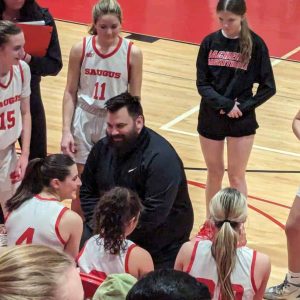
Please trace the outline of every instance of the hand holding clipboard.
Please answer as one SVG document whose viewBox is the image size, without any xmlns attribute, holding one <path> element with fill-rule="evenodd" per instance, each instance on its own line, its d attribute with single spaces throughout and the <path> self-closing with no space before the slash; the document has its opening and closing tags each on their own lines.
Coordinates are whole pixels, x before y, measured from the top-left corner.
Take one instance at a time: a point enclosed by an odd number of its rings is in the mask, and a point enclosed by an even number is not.
<svg viewBox="0 0 300 300">
<path fill-rule="evenodd" d="M 24 34 L 25 38 L 25 44 L 24 48 L 26 53 L 28 53 L 33 56 L 35 56 L 42 57 L 46 55 L 47 51 L 51 38 L 52 30 L 53 30 L 52 26 L 50 26 L 44 25 L 43 21 L 39 22 L 31 22 L 17 23 L 17 24 L 22 30 Z"/>
</svg>

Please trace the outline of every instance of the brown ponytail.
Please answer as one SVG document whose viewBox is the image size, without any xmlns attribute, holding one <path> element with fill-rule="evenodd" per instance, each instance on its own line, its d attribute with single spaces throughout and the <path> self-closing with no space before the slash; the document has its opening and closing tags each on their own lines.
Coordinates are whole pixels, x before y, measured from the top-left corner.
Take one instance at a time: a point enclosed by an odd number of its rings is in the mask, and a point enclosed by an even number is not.
<svg viewBox="0 0 300 300">
<path fill-rule="evenodd" d="M 137 219 L 142 208 L 141 202 L 139 196 L 134 192 L 126 188 L 120 187 L 115 187 L 103 195 L 100 199 L 94 213 L 94 233 L 100 235 L 100 238 L 104 238 L 104 249 L 109 253 L 114 255 L 118 254 L 123 250 L 125 250 L 127 245 L 124 245 L 126 227 L 132 218 L 136 218 Z"/>
<path fill-rule="evenodd" d="M 24 178 L 13 197 L 7 201 L 6 206 L 9 212 L 13 211 L 22 205 L 23 203 L 42 191 L 46 187 L 51 187 L 51 180 L 56 178 L 62 182 L 70 173 L 69 168 L 75 163 L 71 157 L 67 155 L 63 154 L 53 154 L 48 156 L 44 159 L 38 158 L 31 160 L 27 166 Z"/>
<path fill-rule="evenodd" d="M 250 59 L 251 59 L 253 43 L 251 34 L 246 17 L 244 17 L 241 23 L 240 40 L 240 47 L 242 58 L 243 63 L 249 63 Z"/>
</svg>

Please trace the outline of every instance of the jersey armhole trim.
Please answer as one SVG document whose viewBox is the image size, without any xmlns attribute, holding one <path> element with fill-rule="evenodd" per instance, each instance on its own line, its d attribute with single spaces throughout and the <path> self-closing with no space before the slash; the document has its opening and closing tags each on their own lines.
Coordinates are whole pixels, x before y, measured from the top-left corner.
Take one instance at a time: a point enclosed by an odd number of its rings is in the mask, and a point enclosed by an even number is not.
<svg viewBox="0 0 300 300">
<path fill-rule="evenodd" d="M 196 257 L 196 252 L 198 247 L 199 241 L 197 241 L 194 246 L 190 260 L 187 270 L 184 272 L 189 273 L 191 271 L 193 263 L 194 263 L 195 255 Z"/>
<path fill-rule="evenodd" d="M 10 212 L 6 213 L 6 215 L 4 217 L 4 225 L 6 223 L 8 219 L 12 212 Z"/>
<path fill-rule="evenodd" d="M 128 45 L 127 58 L 127 63 L 128 79 L 128 83 L 129 83 L 131 78 L 129 77 L 131 77 L 130 74 L 131 73 L 130 70 L 131 72 L 130 68 L 131 70 L 130 63 L 130 59 L 131 51 L 133 43 L 131 40 Z"/>
<path fill-rule="evenodd" d="M 86 248 L 87 244 L 89 240 L 89 238 L 85 243 L 84 245 L 78 254 L 75 260 L 76 263 L 79 267 L 78 262 L 79 260 L 83 254 Z"/>
<path fill-rule="evenodd" d="M 129 258 L 130 254 L 133 249 L 134 248 L 138 246 L 135 244 L 131 244 L 133 245 L 130 245 L 127 251 L 125 258 L 125 273 L 129 273 L 129 264 L 128 266 Z"/>
<path fill-rule="evenodd" d="M 257 288 L 255 282 L 254 272 L 256 261 L 257 251 L 255 250 L 253 250 L 253 254 L 251 266 L 251 281 L 253 289 L 255 293 L 257 292 Z"/>
<path fill-rule="evenodd" d="M 83 38 L 83 43 L 82 52 L 80 60 L 80 65 L 82 65 L 85 55 L 86 49 L 86 37 Z"/>
<path fill-rule="evenodd" d="M 60 242 L 64 245 L 66 244 L 66 242 L 62 237 L 59 231 L 59 225 L 62 218 L 65 213 L 65 212 L 69 210 L 67 207 L 64 207 L 60 212 L 57 218 L 55 225 L 55 231 L 58 238 Z"/>
</svg>

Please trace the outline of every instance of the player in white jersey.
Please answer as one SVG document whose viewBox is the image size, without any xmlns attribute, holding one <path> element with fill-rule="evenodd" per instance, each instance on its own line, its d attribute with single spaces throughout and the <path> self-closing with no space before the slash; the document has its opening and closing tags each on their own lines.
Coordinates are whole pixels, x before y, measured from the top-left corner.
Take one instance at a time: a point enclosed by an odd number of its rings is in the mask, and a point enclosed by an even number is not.
<svg viewBox="0 0 300 300">
<path fill-rule="evenodd" d="M 79 245 L 83 227 L 81 218 L 74 212 L 66 208 L 60 203 L 62 200 L 76 197 L 76 193 L 77 189 L 81 184 L 75 162 L 69 156 L 62 154 L 55 154 L 47 156 L 45 159 L 34 159 L 29 162 L 23 181 L 12 198 L 7 201 L 7 205 L 8 213 L 5 224 L 8 238 L 8 245 L 33 244 L 40 244 L 47 245 L 54 248 L 63 250 L 75 258 L 78 254 L 79 249 Z"/>
<path fill-rule="evenodd" d="M 0 210 L 5 208 L 5 201 L 12 196 L 16 188 L 17 182 L 21 181 L 24 175 L 28 162 L 31 128 L 31 120 L 29 104 L 30 88 L 30 73 L 28 65 L 19 59 L 24 56 L 24 49 L 23 47 L 25 42 L 23 32 L 14 23 L 7 21 L 0 21 L 0 192 Z M 15 147 L 15 141 L 21 136 L 23 146 L 21 156 L 17 158 Z"/>
<path fill-rule="evenodd" d="M 99 201 L 95 213 L 94 218 L 96 235 L 90 238 L 86 243 L 79 255 L 77 261 L 81 271 L 82 272 L 100 277 L 104 279 L 110 274 L 119 273 L 128 273 L 138 278 L 154 269 L 152 258 L 147 251 L 137 246 L 132 241 L 125 239 L 129 234 L 133 232 L 138 222 L 139 215 L 142 207 L 140 200 L 137 194 L 125 188 L 119 187 L 115 187 L 103 195 Z"/>
<path fill-rule="evenodd" d="M 212 199 L 209 205 L 209 210 L 212 224 L 215 226 L 215 235 L 212 241 L 208 240 L 198 240 L 185 243 L 179 251 L 175 264 L 175 269 L 184 271 L 195 277 L 201 282 L 208 285 L 213 300 L 225 299 L 248 300 L 253 299 L 257 300 L 262 299 L 264 292 L 270 273 L 271 267 L 269 258 L 264 254 L 255 251 L 247 247 L 238 247 L 239 238 L 244 235 L 242 233 L 247 216 L 247 206 L 246 197 L 234 188 L 225 188 L 218 192 Z"/>
<path fill-rule="evenodd" d="M 273 300 L 282 299 L 300 299 L 300 259 L 299 255 L 300 251 L 300 186 L 297 192 L 291 209 L 286 223 L 285 230 L 287 240 L 288 262 L 288 271 L 286 275 L 285 280 L 279 285 L 268 288 L 265 293 L 264 298 Z M 293 132 L 300 141 L 300 110 L 299 110 L 293 121 L 293 126 L 292 124 Z"/>
<path fill-rule="evenodd" d="M 134 96 L 141 96 L 142 72 L 142 68 L 143 58 L 140 49 L 127 40 L 120 37 L 122 18 L 122 12 L 119 3 L 115 0 L 102 0 L 93 6 L 93 24 L 89 31 L 92 36 L 87 38 L 73 46 L 70 52 L 67 82 L 63 100 L 63 125 L 61 145 L 61 149 L 64 153 L 73 156 L 78 166 L 79 174 L 81 174 L 88 155 L 93 145 L 106 134 L 106 111 L 104 107 L 107 100 L 123 92 L 128 91 Z M 81 212 L 79 200 L 72 202 L 72 209 L 82 214 Z"/>
</svg>

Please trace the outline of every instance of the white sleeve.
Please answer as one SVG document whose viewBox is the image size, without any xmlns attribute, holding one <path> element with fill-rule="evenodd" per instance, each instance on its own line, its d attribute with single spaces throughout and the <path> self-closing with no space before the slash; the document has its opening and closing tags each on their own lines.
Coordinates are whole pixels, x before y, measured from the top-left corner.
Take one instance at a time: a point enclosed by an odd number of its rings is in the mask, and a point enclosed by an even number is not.
<svg viewBox="0 0 300 300">
<path fill-rule="evenodd" d="M 21 95 L 22 98 L 29 97 L 31 93 L 30 83 L 31 79 L 31 74 L 30 69 L 27 63 L 23 61 L 20 61 L 21 66 L 23 71 L 23 79 L 24 77 L 23 83 Z"/>
</svg>

